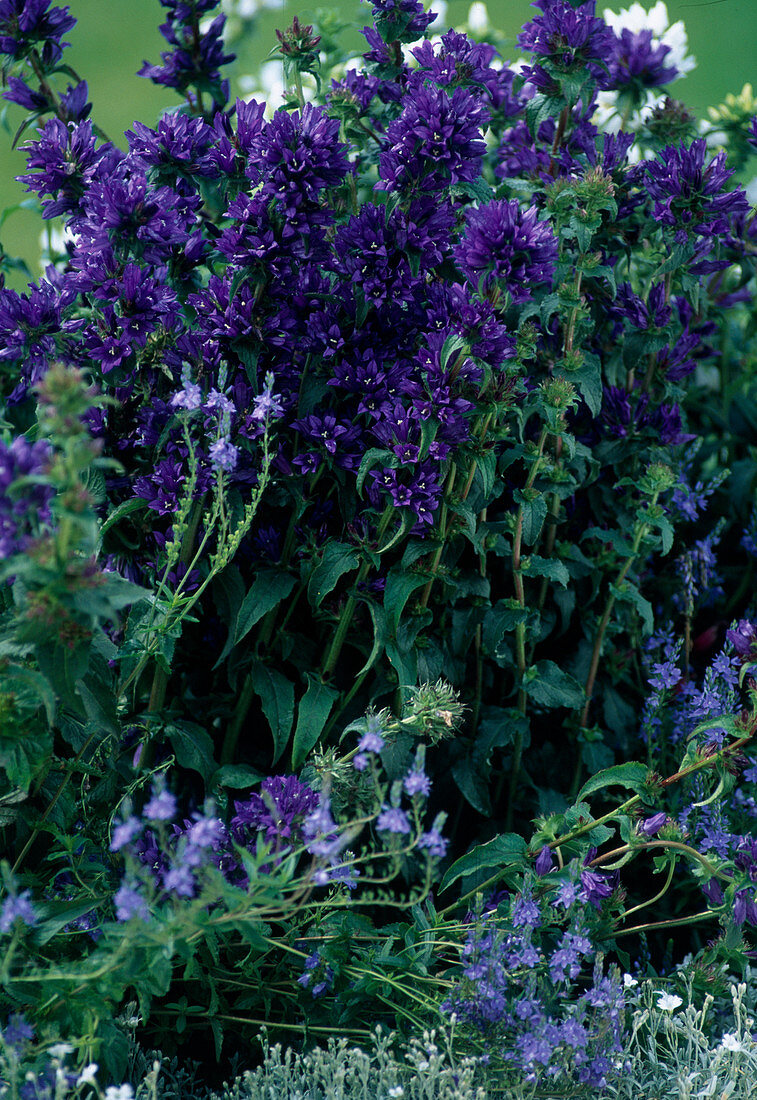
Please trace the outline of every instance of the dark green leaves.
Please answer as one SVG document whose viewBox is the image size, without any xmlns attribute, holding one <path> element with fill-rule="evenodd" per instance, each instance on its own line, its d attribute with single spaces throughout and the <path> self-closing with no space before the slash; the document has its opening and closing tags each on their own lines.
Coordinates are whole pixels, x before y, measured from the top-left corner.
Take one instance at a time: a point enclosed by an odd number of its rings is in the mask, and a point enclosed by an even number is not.
<svg viewBox="0 0 757 1100">
<path fill-rule="evenodd" d="M 263 712 L 271 730 L 274 748 L 273 763 L 277 762 L 287 745 L 291 732 L 294 716 L 294 686 L 279 670 L 257 661 L 253 666 L 250 673 L 253 690 L 260 699 Z"/>
<path fill-rule="evenodd" d="M 563 670 L 554 661 L 542 660 L 525 672 L 523 686 L 528 696 L 537 703 L 550 708 L 565 707 L 575 710 L 583 705 L 585 697 L 583 688 L 573 676 Z"/>
<path fill-rule="evenodd" d="M 341 576 L 357 568 L 360 564 L 358 556 L 353 546 L 336 541 L 326 543 L 319 561 L 316 565 L 309 579 L 307 593 L 309 602 L 313 608 L 319 608 L 323 600 L 335 587 Z"/>
<path fill-rule="evenodd" d="M 299 704 L 297 722 L 292 749 L 292 768 L 300 767 L 306 756 L 315 745 L 322 732 L 334 703 L 340 694 L 337 690 L 323 683 L 315 675 L 308 673 L 308 689 Z"/>
<path fill-rule="evenodd" d="M 486 843 L 477 846 L 454 862 L 447 870 L 440 885 L 440 892 L 447 889 L 462 877 L 480 873 L 484 871 L 489 872 L 486 877 L 493 871 L 506 868 L 515 864 L 521 865 L 525 862 L 527 854 L 527 843 L 522 837 L 514 833 L 508 833 L 495 837 Z"/>
</svg>

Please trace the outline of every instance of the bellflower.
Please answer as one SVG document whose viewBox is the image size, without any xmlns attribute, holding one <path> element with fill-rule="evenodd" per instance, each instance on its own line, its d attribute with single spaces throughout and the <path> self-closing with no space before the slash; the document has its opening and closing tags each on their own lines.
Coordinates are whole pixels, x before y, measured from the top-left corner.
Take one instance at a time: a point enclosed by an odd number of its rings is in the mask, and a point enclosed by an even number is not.
<svg viewBox="0 0 757 1100">
<path fill-rule="evenodd" d="M 24 436 L 18 436 L 8 445 L 0 439 L 0 560 L 4 560 L 27 549 L 37 529 L 51 519 L 49 504 L 53 493 L 51 486 L 28 484 L 22 489 L 13 489 L 14 482 L 21 478 L 33 478 L 44 474 L 51 457 L 49 444 L 44 439 L 31 444 Z"/>
<path fill-rule="evenodd" d="M 485 146 L 481 132 L 489 120 L 488 111 L 472 93 L 459 86 L 450 93 L 436 86 L 426 84 L 411 90 L 405 98 L 401 115 L 388 126 L 386 136 L 387 142 L 379 157 L 379 182 L 376 189 L 395 190 L 412 194 L 441 191 L 456 183 L 471 182 L 480 175 Z"/>
<path fill-rule="evenodd" d="M 235 54 L 224 53 L 223 32 L 226 19 L 224 15 L 218 15 L 200 35 L 197 22 L 200 12 L 199 6 L 190 7 L 185 5 L 174 7 L 172 20 L 161 26 L 163 37 L 176 49 L 160 53 L 163 65 L 153 65 L 145 61 L 138 74 L 160 85 L 173 88 L 185 95 L 194 86 L 208 89 L 216 106 L 222 108 L 228 98 L 229 85 L 227 80 L 221 80 L 219 68 L 235 59 Z"/>
<path fill-rule="evenodd" d="M 231 833 L 239 843 L 245 843 L 250 829 L 263 832 L 267 841 L 274 843 L 281 841 L 290 844 L 299 839 L 305 819 L 319 806 L 318 793 L 294 776 L 274 776 L 262 781 L 260 793 L 250 794 L 248 801 L 234 801 L 235 813 L 231 820 Z"/>
<path fill-rule="evenodd" d="M 62 215 L 76 215 L 81 211 L 81 199 L 93 181 L 108 173 L 121 155 L 108 143 L 97 146 L 91 123 L 87 121 L 67 125 L 57 118 L 48 120 L 39 131 L 40 139 L 21 146 L 27 155 L 27 165 L 32 172 L 17 177 L 18 181 L 27 185 L 27 190 L 52 197 L 42 202 L 43 217 L 48 219 Z"/>
<path fill-rule="evenodd" d="M 455 250 L 455 258 L 460 267 L 473 284 L 478 285 L 482 279 L 484 288 L 499 281 L 510 294 L 514 303 L 522 303 L 531 300 L 535 286 L 552 281 L 558 254 L 558 243 L 548 222 L 540 220 L 535 205 L 522 212 L 517 201 L 495 200 L 486 205 L 467 211 L 464 234 Z"/>
<path fill-rule="evenodd" d="M 423 5 L 419 0 L 371 0 L 373 11 L 374 23 L 384 42 L 412 42 L 423 36 L 427 28 L 438 16 L 432 12 L 425 12 Z"/>
<path fill-rule="evenodd" d="M 30 891 L 26 890 L 17 895 L 6 897 L 0 908 L 0 933 L 7 933 L 12 929 L 16 921 L 21 921 L 23 925 L 30 927 L 35 925 L 39 919 L 34 906 L 31 901 Z"/>
<path fill-rule="evenodd" d="M 687 147 L 685 143 L 675 146 L 667 146 L 656 159 L 643 166 L 644 185 L 654 203 L 653 208 L 655 220 L 674 229 L 677 244 L 685 242 L 690 234 L 710 238 L 726 230 L 730 218 L 748 210 L 748 204 L 743 189 L 726 192 L 723 187 L 733 174 L 726 166 L 726 154 L 722 151 L 708 162 L 706 142 L 700 137 Z"/>
<path fill-rule="evenodd" d="M 606 82 L 606 70 L 612 59 L 616 38 L 602 19 L 596 16 L 594 0 L 575 6 L 567 0 L 538 0 L 537 6 L 542 9 L 542 14 L 524 26 L 516 41 L 520 47 L 547 63 L 559 74 L 586 68 L 601 83 Z M 545 73 L 541 65 L 524 68 L 524 76 L 531 81 Z"/>
<path fill-rule="evenodd" d="M 23 59 L 34 49 L 44 52 L 44 60 L 52 64 L 59 59 L 64 48 L 70 44 L 61 41 L 61 37 L 76 24 L 76 19 L 69 15 L 69 7 L 50 7 L 50 0 L 0 0 L 0 53 L 16 61 Z"/>
</svg>

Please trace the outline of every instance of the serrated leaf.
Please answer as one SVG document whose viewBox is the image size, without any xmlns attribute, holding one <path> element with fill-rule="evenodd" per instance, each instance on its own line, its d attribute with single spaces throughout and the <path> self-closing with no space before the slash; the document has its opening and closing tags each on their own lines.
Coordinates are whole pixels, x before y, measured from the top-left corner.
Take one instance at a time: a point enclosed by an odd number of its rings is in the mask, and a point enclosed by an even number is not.
<svg viewBox="0 0 757 1100">
<path fill-rule="evenodd" d="M 392 633 L 396 634 L 400 618 L 410 596 L 415 591 L 427 583 L 428 577 L 415 573 L 391 570 L 387 578 L 384 593 L 384 608 L 386 615 L 387 626 Z"/>
<path fill-rule="evenodd" d="M 246 789 L 256 785 L 265 775 L 246 765 L 223 765 L 213 775 L 209 785 L 211 789 L 223 787 L 235 790 Z"/>
<path fill-rule="evenodd" d="M 329 541 L 323 548 L 320 560 L 311 573 L 308 583 L 307 595 L 310 605 L 314 608 L 319 608 L 323 600 L 335 587 L 341 576 L 359 567 L 360 560 L 353 546 L 336 541 Z"/>
<path fill-rule="evenodd" d="M 565 565 L 561 560 L 554 558 L 545 558 L 535 555 L 531 555 L 522 560 L 522 571 L 525 576 L 542 576 L 566 588 L 571 578 Z"/>
<path fill-rule="evenodd" d="M 541 705 L 551 708 L 564 707 L 576 709 L 584 704 L 585 696 L 583 688 L 576 679 L 550 660 L 543 660 L 528 670 L 523 682 L 523 687 L 529 697 Z"/>
<path fill-rule="evenodd" d="M 323 683 L 312 674 L 308 674 L 309 683 L 305 694 L 300 701 L 292 749 L 292 766 L 295 770 L 300 767 L 320 736 L 333 706 L 340 694 L 337 690 Z"/>
<path fill-rule="evenodd" d="M 100 529 L 100 539 L 114 526 L 123 518 L 137 511 L 143 510 L 147 508 L 147 501 L 141 498 L 131 498 L 120 505 L 111 512 L 103 523 Z"/>
<path fill-rule="evenodd" d="M 544 494 L 540 494 L 530 501 L 522 500 L 520 506 L 523 511 L 522 537 L 524 542 L 529 545 L 535 543 L 539 536 L 547 513 L 547 503 Z"/>
<path fill-rule="evenodd" d="M 643 793 L 649 772 L 648 767 L 641 763 L 632 761 L 604 769 L 587 781 L 581 789 L 576 798 L 576 803 L 584 801 L 587 796 L 597 791 L 613 785 L 622 786 L 637 793 Z"/>
<path fill-rule="evenodd" d="M 453 777 L 460 791 L 473 808 L 486 817 L 490 817 L 492 810 L 488 778 L 480 764 L 473 756 L 467 755 L 454 764 L 452 770 Z"/>
<path fill-rule="evenodd" d="M 192 722 L 176 722 L 165 727 L 165 735 L 170 742 L 178 763 L 183 767 L 196 771 L 206 780 L 217 770 L 217 765 L 213 757 L 213 740 L 204 728 Z"/>
<path fill-rule="evenodd" d="M 272 732 L 274 751 L 272 763 L 276 763 L 285 749 L 289 739 L 294 718 L 294 686 L 280 671 L 258 662 L 251 669 L 250 676 L 254 692 L 260 699 L 263 712 Z"/>
<path fill-rule="evenodd" d="M 490 868 L 503 868 L 525 862 L 527 851 L 527 843 L 520 835 L 513 833 L 500 835 L 485 843 L 477 846 L 454 862 L 447 870 L 440 885 L 440 892 L 446 890 L 460 878 Z"/>
<path fill-rule="evenodd" d="M 521 607 L 515 599 L 503 599 L 487 610 L 483 621 L 482 640 L 489 652 L 494 653 L 505 634 L 514 629 L 516 625 L 525 622 L 528 614 L 527 609 Z"/>
<path fill-rule="evenodd" d="M 638 588 L 629 581 L 625 581 L 622 586 L 610 585 L 610 592 L 619 601 L 630 603 L 636 608 L 642 620 L 645 635 L 651 635 L 654 629 L 654 615 L 651 603 L 639 592 Z"/>
<path fill-rule="evenodd" d="M 259 572 L 253 584 L 241 604 L 234 627 L 217 663 L 221 663 L 235 645 L 239 643 L 259 620 L 290 594 L 296 582 L 295 577 L 276 569 L 264 569 Z"/>
</svg>

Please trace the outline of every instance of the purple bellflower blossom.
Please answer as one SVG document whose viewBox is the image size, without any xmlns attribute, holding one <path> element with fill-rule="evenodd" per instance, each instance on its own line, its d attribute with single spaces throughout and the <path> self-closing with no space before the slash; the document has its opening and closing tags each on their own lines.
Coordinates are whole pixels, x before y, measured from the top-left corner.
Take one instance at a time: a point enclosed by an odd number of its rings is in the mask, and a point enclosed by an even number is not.
<svg viewBox="0 0 757 1100">
<path fill-rule="evenodd" d="M 262 782 L 260 792 L 251 794 L 247 801 L 234 801 L 235 813 L 230 824 L 232 836 L 241 844 L 248 844 L 251 830 L 264 833 L 266 840 L 271 843 L 291 845 L 300 841 L 305 820 L 317 809 L 319 802 L 317 792 L 302 782 L 295 775 L 270 777 Z"/>
<path fill-rule="evenodd" d="M 51 64 L 60 58 L 63 48 L 69 44 L 61 41 L 61 37 L 76 24 L 76 19 L 69 15 L 69 7 L 50 7 L 50 0 L 0 0 L 0 53 L 17 61 L 24 58 L 34 49 L 43 53 L 43 61 Z"/>
<path fill-rule="evenodd" d="M 640 89 L 660 87 L 676 79 L 680 75 L 676 66 L 666 64 L 666 60 L 671 51 L 671 47 L 653 40 L 653 32 L 648 29 L 641 30 L 635 33 L 625 26 L 616 37 L 614 50 L 609 63 L 609 86 L 619 90 L 629 86 Z"/>
<path fill-rule="evenodd" d="M 7 933 L 11 931 L 15 923 L 20 920 L 26 927 L 33 927 L 38 921 L 38 916 L 34 906 L 31 901 L 30 891 L 26 890 L 15 896 L 7 896 L 0 907 L 0 933 Z"/>
<path fill-rule="evenodd" d="M 32 478 L 43 474 L 51 457 L 49 444 L 44 439 L 31 444 L 24 436 L 17 436 L 9 445 L 0 440 L 0 560 L 4 560 L 27 549 L 38 530 L 51 520 L 50 503 L 53 492 L 52 487 L 31 482 L 22 488 L 14 489 L 14 482 L 21 478 Z"/>
<path fill-rule="evenodd" d="M 561 73 L 569 73 L 584 69 L 591 73 L 602 87 L 607 83 L 607 70 L 611 63 L 615 47 L 615 34 L 596 14 L 594 0 L 575 6 L 568 0 L 536 0 L 535 6 L 542 8 L 542 14 L 525 24 L 516 41 L 520 47 L 545 62 Z M 524 69 L 524 75 L 528 81 L 547 87 L 552 83 L 542 64 Z"/>
<path fill-rule="evenodd" d="M 479 176 L 486 147 L 481 133 L 489 120 L 488 110 L 467 90 L 459 86 L 450 93 L 443 89 L 427 84 L 408 92 L 401 115 L 388 126 L 386 135 L 387 143 L 380 155 L 378 189 L 418 194 L 439 192 L 456 183 L 471 182 Z"/>
<path fill-rule="evenodd" d="M 664 148 L 657 158 L 643 166 L 644 184 L 649 195 L 653 200 L 653 211 L 655 220 L 675 230 L 676 243 L 685 243 L 691 234 L 709 240 L 727 230 L 730 218 L 748 211 L 748 204 L 743 188 L 724 192 L 723 187 L 734 173 L 726 167 L 726 155 L 722 151 L 708 162 L 706 141 L 702 138 L 694 140 L 688 148 L 684 143 Z"/>
<path fill-rule="evenodd" d="M 540 220 L 535 205 L 523 212 L 516 201 L 495 200 L 489 204 L 467 211 L 464 235 L 455 250 L 455 257 L 461 269 L 475 286 L 482 280 L 485 288 L 496 282 L 501 282 L 510 294 L 514 303 L 523 303 L 531 300 L 535 286 L 553 281 L 558 252 L 557 241 L 549 223 Z"/>
</svg>

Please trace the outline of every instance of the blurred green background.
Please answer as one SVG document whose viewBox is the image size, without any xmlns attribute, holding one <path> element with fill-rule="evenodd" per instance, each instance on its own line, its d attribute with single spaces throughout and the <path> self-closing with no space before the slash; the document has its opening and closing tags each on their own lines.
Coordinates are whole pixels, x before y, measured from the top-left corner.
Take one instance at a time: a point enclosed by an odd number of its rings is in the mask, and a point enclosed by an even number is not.
<svg viewBox="0 0 757 1100">
<path fill-rule="evenodd" d="M 72 43 L 64 58 L 89 84 L 94 118 L 116 144 L 127 147 L 122 134 L 137 119 L 152 125 L 162 109 L 178 102 L 172 93 L 134 75 L 145 59 L 155 63 L 166 46 L 157 29 L 165 13 L 156 0 L 69 0 L 70 11 L 79 21 L 65 38 Z M 697 69 L 673 87 L 673 94 L 699 115 L 704 115 L 708 105 L 721 102 L 728 92 L 738 93 L 747 81 L 757 84 L 757 0 L 667 0 L 670 21 L 683 20 L 689 36 L 689 52 L 697 58 Z M 253 33 L 245 40 L 232 74 L 235 92 L 241 91 L 237 78 L 256 68 L 276 43 L 275 28 L 288 25 L 296 13 L 303 22 L 313 22 L 318 8 L 330 9 L 356 25 L 348 41 L 359 48 L 359 28 L 369 21 L 370 6 L 351 0 L 328 4 L 308 3 L 304 0 L 286 0 L 278 9 L 262 8 L 251 23 Z M 6 115 L 10 133 L 0 132 L 0 210 L 24 200 L 25 191 L 13 178 L 25 170 L 24 154 L 10 151 L 12 136 L 24 116 L 21 110 L 11 105 Z M 6 253 L 24 258 L 36 276 L 38 268 L 40 222 L 38 216 L 24 209 L 11 214 L 0 232 Z M 514 46 L 508 58 L 518 55 L 514 43 L 520 27 L 534 12 L 526 0 L 488 0 L 489 19 Z M 471 0 L 449 0 L 444 21 L 448 27 L 465 23 Z M 630 0 L 599 1 L 598 10 L 610 7 L 616 11 L 630 6 Z M 7 284 L 22 290 L 27 277 L 14 273 Z M 644 0 L 643 6 L 649 10 L 654 0 Z"/>
</svg>

